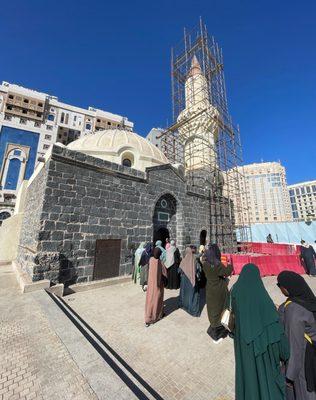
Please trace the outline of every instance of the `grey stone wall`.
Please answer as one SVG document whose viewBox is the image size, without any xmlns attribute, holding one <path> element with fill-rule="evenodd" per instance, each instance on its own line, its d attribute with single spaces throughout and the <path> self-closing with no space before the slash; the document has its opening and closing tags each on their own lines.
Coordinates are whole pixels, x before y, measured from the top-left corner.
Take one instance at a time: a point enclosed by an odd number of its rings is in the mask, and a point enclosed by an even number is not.
<svg viewBox="0 0 316 400">
<path fill-rule="evenodd" d="M 46 187 L 46 183 L 48 175 L 48 166 L 45 164 L 36 177 L 36 179 L 31 182 L 26 193 L 24 213 L 20 237 L 17 254 L 17 260 L 20 264 L 23 270 L 29 273 L 32 278 L 34 274 L 34 261 L 38 251 L 39 237 L 39 233 L 42 227 L 42 220 L 41 216 L 44 202 Z M 34 280 L 37 280 L 35 275 Z"/>
<path fill-rule="evenodd" d="M 170 165 L 148 168 L 145 173 L 95 158 L 54 145 L 51 158 L 45 167 L 45 171 L 35 179 L 29 190 L 30 203 L 25 211 L 24 225 L 21 237 L 21 243 L 31 243 L 36 252 L 33 256 L 33 270 L 31 274 L 34 280 L 47 278 L 54 282 L 63 282 L 67 284 L 93 280 L 93 274 L 96 239 L 121 239 L 121 253 L 120 276 L 130 273 L 132 268 L 131 249 L 143 241 L 151 241 L 153 237 L 153 219 L 156 203 L 162 195 L 168 194 L 174 197 L 176 205 L 176 217 L 173 221 L 172 231 L 176 231 L 176 239 L 180 250 L 184 250 L 185 244 L 192 243 L 198 244 L 201 230 L 206 229 L 209 236 L 211 219 L 209 200 L 203 191 L 189 192 L 183 177 Z M 22 251 L 19 258 L 21 264 L 30 263 L 30 259 L 26 260 L 26 254 Z M 37 198 L 38 208 L 35 216 L 32 209 Z M 38 197 L 39 192 L 44 193 Z"/>
</svg>

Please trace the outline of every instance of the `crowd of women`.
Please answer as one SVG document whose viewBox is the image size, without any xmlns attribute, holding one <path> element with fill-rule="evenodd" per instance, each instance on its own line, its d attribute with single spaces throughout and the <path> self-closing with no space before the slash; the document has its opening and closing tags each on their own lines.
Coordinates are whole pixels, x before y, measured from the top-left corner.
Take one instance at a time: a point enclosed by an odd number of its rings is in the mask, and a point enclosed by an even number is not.
<svg viewBox="0 0 316 400">
<path fill-rule="evenodd" d="M 159 240 L 154 247 L 142 244 L 136 253 L 135 262 L 134 281 L 139 281 L 146 292 L 145 323 L 147 327 L 164 317 L 163 306 L 164 288 L 176 289 L 180 287 L 179 306 L 197 318 L 201 312 L 200 295 L 205 286 L 208 318 L 210 325 L 207 331 L 216 344 L 228 336 L 233 337 L 236 363 L 236 400 L 316 400 L 316 297 L 302 276 L 290 271 L 283 271 L 277 278 L 277 284 L 286 299 L 282 305 L 276 307 L 265 288 L 259 270 L 254 264 L 246 264 L 230 292 L 228 288 L 228 278 L 234 269 L 221 261 L 221 254 L 217 245 L 211 244 L 206 249 L 202 245 L 198 252 L 195 246 L 187 247 L 182 260 L 173 240 L 164 247 Z M 223 313 L 229 311 L 229 325 L 223 324 Z"/>
</svg>

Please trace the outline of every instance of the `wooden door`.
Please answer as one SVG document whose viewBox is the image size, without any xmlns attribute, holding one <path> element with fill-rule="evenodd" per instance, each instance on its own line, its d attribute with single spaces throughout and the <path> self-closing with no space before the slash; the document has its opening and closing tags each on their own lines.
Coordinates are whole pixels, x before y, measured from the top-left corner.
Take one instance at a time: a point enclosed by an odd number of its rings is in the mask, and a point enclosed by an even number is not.
<svg viewBox="0 0 316 400">
<path fill-rule="evenodd" d="M 96 243 L 95 259 L 93 279 L 96 280 L 104 279 L 119 276 L 120 259 L 121 245 L 121 239 L 113 239 L 105 240 L 97 240 Z"/>
</svg>

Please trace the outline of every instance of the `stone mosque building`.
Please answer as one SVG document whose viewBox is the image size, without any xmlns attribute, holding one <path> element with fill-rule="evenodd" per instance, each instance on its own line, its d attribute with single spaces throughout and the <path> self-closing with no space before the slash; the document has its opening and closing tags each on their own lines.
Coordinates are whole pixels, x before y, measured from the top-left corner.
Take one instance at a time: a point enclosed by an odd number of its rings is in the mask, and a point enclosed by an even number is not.
<svg viewBox="0 0 316 400">
<path fill-rule="evenodd" d="M 47 279 L 54 283 L 63 283 L 67 285 L 129 274 L 132 268 L 132 254 L 141 242 L 147 242 L 168 237 L 176 240 L 178 248 L 183 251 L 186 245 L 204 243 L 210 235 L 212 217 L 208 190 L 201 188 L 193 188 L 187 184 L 185 168 L 181 165 L 171 165 L 168 160 L 158 148 L 136 133 L 122 129 L 108 129 L 79 139 L 67 145 L 57 144 L 52 146 L 29 180 L 22 186 L 21 205 L 18 204 L 19 224 L 16 263 L 35 281 Z M 193 68 L 197 69 L 196 60 Z"/>
</svg>

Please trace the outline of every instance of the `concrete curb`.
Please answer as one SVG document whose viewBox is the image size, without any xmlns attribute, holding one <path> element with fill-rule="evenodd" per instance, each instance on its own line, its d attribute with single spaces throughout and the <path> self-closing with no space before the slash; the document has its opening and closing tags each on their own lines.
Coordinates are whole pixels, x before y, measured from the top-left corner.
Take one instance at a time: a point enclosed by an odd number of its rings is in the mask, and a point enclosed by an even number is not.
<svg viewBox="0 0 316 400">
<path fill-rule="evenodd" d="M 127 276 L 111 278 L 102 280 L 98 280 L 89 282 L 74 284 L 69 286 L 68 289 L 71 292 L 81 292 L 100 288 L 113 285 L 124 284 L 128 283 L 132 281 L 130 275 L 127 275 Z"/>
</svg>

